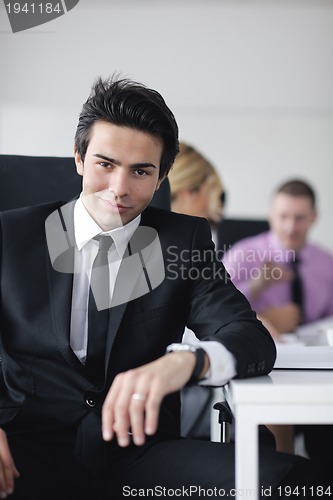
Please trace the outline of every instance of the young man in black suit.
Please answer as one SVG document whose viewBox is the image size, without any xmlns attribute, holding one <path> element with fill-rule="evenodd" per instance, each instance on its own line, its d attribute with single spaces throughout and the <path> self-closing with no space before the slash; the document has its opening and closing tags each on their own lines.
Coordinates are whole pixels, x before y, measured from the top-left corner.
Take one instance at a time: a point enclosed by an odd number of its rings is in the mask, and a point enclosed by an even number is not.
<svg viewBox="0 0 333 500">
<path fill-rule="evenodd" d="M 0 485 L 1 499 L 12 493 L 14 499 L 99 499 L 142 494 L 158 496 L 164 491 L 196 497 L 213 490 L 217 498 L 234 487 L 234 445 L 186 440 L 180 437 L 180 389 L 189 383 L 222 385 L 232 378 L 269 374 L 275 359 L 274 343 L 243 296 L 231 283 L 222 265 L 215 256 L 209 228 L 206 220 L 148 207 L 151 198 L 169 172 L 178 150 L 178 128 L 173 115 L 158 92 L 130 80 L 97 81 L 81 112 L 75 138 L 75 160 L 78 174 L 82 176 L 82 193 L 75 201 L 46 204 L 5 212 L 0 215 L 1 281 L 1 355 L 2 369 L 0 403 Z M 307 461 L 266 448 L 261 450 L 260 486 L 272 489 L 272 497 L 280 498 L 275 489 L 280 484 L 315 484 Z M 193 330 L 201 342 L 197 348 L 181 344 L 185 324 Z M 106 289 L 100 288 L 106 278 Z"/>
</svg>

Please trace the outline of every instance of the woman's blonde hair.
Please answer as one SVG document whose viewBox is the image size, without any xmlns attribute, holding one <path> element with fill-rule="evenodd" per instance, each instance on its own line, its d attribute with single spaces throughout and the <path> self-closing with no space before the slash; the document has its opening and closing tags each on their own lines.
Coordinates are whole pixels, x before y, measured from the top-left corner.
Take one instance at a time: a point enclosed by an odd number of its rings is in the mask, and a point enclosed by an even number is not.
<svg viewBox="0 0 333 500">
<path fill-rule="evenodd" d="M 195 191 L 200 189 L 203 184 L 207 184 L 208 199 L 209 207 L 209 214 L 208 218 L 210 222 L 218 223 L 222 218 L 223 202 L 222 200 L 224 191 L 222 182 L 213 165 L 201 154 L 191 146 L 181 142 L 179 151 L 168 177 L 169 178 L 171 193 L 171 199 L 175 200 L 180 192 L 185 191 Z"/>
</svg>

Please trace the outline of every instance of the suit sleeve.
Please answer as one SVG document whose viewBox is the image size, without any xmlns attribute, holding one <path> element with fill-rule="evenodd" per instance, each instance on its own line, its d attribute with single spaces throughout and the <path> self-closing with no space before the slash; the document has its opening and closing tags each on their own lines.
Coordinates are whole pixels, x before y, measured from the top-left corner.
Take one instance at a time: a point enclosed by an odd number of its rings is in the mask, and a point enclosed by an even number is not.
<svg viewBox="0 0 333 500">
<path fill-rule="evenodd" d="M 188 278 L 191 282 L 191 294 L 190 309 L 187 326 L 194 331 L 199 340 L 209 341 L 214 340 L 220 342 L 233 355 L 236 362 L 236 377 L 242 378 L 267 374 L 272 370 L 276 357 L 276 350 L 274 342 L 269 332 L 257 318 L 245 296 L 235 287 L 222 263 L 215 252 L 208 223 L 205 219 L 199 219 L 193 232 L 192 247 L 192 260 L 190 265 Z"/>
</svg>

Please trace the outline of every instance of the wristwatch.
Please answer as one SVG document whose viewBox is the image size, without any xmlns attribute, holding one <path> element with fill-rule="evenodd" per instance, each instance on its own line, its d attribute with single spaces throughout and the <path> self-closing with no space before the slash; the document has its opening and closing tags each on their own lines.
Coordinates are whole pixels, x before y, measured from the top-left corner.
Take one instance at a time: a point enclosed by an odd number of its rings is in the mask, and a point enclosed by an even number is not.
<svg viewBox="0 0 333 500">
<path fill-rule="evenodd" d="M 199 378 L 202 371 L 204 367 L 205 361 L 205 354 L 206 354 L 205 350 L 198 346 L 192 344 L 178 343 L 173 343 L 168 345 L 166 349 L 166 353 L 177 352 L 193 352 L 196 356 L 196 363 L 193 371 L 191 377 L 187 383 L 187 386 L 196 384 L 204 378 Z"/>
</svg>

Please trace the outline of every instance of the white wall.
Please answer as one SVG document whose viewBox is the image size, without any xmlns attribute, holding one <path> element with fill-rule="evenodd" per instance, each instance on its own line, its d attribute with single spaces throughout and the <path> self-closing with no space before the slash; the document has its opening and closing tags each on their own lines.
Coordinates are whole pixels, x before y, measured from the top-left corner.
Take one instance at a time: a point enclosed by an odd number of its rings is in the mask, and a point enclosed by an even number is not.
<svg viewBox="0 0 333 500">
<path fill-rule="evenodd" d="M 196 146 L 211 159 L 219 171 L 228 191 L 228 216 L 266 216 L 271 193 L 279 183 L 292 176 L 301 176 L 310 181 L 318 191 L 320 216 L 311 236 L 333 251 L 333 233 L 330 222 L 333 212 L 333 43 L 333 1 L 327 0 L 80 0 L 79 4 L 64 16 L 37 28 L 12 35 L 2 2 L 0 6 L 0 153 L 63 155 L 72 155 L 74 133 L 78 114 L 96 75 L 108 76 L 116 71 L 145 83 L 161 92 L 176 115 L 180 128 L 180 137 Z"/>
</svg>

